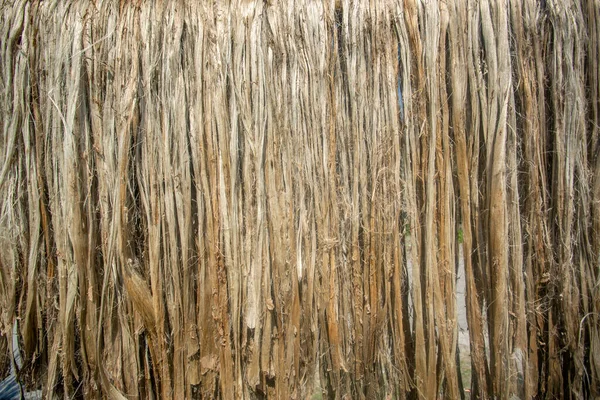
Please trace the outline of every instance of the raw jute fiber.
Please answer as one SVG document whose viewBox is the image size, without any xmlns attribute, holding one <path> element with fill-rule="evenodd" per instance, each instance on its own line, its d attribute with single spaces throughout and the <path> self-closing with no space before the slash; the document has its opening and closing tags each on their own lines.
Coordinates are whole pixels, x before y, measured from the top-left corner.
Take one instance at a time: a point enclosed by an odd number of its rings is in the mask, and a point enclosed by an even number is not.
<svg viewBox="0 0 600 400">
<path fill-rule="evenodd" d="M 17 323 L 24 363 L 18 379 L 52 398 L 319 398 L 460 398 L 468 389 L 472 398 L 595 398 L 600 396 L 600 2 L 593 0 L 432 0 L 101 1 L 14 1 L 0 1 L 0 359 L 2 372 L 8 371 L 13 325 Z M 462 302 L 466 304 L 470 361 L 463 365 L 465 348 L 458 346 L 458 316 Z M 457 290 L 457 277 L 464 269 L 465 292 Z"/>
</svg>

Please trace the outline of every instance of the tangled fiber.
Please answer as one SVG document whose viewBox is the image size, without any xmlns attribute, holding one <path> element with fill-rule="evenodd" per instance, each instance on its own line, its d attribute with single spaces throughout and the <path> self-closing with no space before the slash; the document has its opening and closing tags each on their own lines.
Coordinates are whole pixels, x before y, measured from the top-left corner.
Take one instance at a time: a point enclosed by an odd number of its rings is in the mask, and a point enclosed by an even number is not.
<svg viewBox="0 0 600 400">
<path fill-rule="evenodd" d="M 25 361 L 19 377 L 49 397 L 174 398 L 304 398 L 323 394 L 331 398 L 460 398 L 465 390 L 458 355 L 457 299 L 465 297 L 470 347 L 471 395 L 475 398 L 594 398 L 600 396 L 600 69 L 600 3 L 596 0 L 391 0 L 73 1 L 0 1 L 0 121 L 0 329 L 1 369 L 7 368 L 13 326 L 17 323 Z M 457 292 L 457 272 L 464 265 L 466 293 Z"/>
</svg>

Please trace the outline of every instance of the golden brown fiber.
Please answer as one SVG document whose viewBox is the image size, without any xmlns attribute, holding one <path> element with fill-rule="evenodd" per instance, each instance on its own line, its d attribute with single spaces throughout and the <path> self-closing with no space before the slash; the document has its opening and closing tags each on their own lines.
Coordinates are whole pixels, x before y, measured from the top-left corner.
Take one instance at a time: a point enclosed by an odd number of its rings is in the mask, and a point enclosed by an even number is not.
<svg viewBox="0 0 600 400">
<path fill-rule="evenodd" d="M 0 372 L 8 372 L 13 326 L 17 323 L 24 363 L 19 379 L 50 397 L 180 398 L 460 398 L 595 398 L 600 396 L 600 4 L 594 0 L 436 0 L 150 1 L 14 1 L 0 1 Z M 468 333 L 461 332 L 459 318 L 464 303 Z"/>
</svg>

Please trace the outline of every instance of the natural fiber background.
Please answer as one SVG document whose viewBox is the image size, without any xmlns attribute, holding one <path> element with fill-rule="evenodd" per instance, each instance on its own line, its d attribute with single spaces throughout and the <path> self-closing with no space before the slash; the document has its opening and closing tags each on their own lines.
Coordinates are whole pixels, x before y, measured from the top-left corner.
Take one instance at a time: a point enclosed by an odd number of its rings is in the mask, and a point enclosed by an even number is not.
<svg viewBox="0 0 600 400">
<path fill-rule="evenodd" d="M 0 369 L 6 372 L 13 323 L 18 323 L 25 364 L 19 377 L 49 397 L 176 398 L 390 398 L 459 398 L 465 390 L 457 350 L 457 301 L 466 296 L 471 359 L 473 397 L 594 398 L 600 396 L 600 122 L 599 105 L 600 4 L 597 0 L 295 1 L 14 1 L 1 1 L 0 40 L 0 155 Z M 457 267 L 464 264 L 466 295 L 457 291 Z"/>
</svg>

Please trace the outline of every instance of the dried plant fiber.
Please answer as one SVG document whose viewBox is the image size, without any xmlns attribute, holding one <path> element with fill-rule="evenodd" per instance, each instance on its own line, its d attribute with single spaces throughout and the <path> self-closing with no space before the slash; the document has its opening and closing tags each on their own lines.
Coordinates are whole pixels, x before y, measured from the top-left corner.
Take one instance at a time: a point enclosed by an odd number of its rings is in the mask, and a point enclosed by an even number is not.
<svg viewBox="0 0 600 400">
<path fill-rule="evenodd" d="M 471 398 L 596 398 L 600 397 L 600 3 L 596 0 L 411 0 L 59 1 L 0 1 L 0 373 L 8 372 L 13 327 L 17 323 L 24 363 L 18 378 L 49 398 L 340 398 L 462 398 L 468 392 Z M 466 304 L 468 361 L 465 370 L 458 320 L 462 305 Z M 464 292 L 456 283 L 464 275 Z"/>
</svg>

